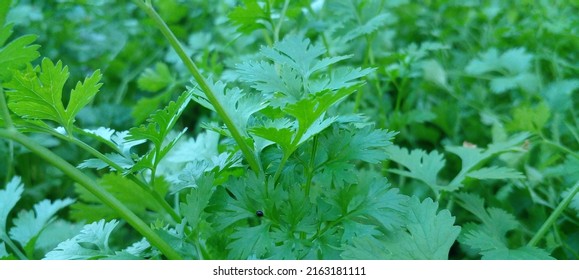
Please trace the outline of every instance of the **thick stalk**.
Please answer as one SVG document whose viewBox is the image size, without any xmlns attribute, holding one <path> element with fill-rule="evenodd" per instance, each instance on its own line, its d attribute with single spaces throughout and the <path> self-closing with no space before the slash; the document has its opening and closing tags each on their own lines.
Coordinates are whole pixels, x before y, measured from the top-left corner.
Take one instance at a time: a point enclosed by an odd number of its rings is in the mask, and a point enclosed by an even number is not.
<svg viewBox="0 0 579 280">
<path fill-rule="evenodd" d="M 205 94 L 208 100 L 212 105 L 217 113 L 229 130 L 232 136 L 239 146 L 247 161 L 250 167 L 258 174 L 263 173 L 262 167 L 257 155 L 244 139 L 244 138 L 240 130 L 234 123 L 232 118 L 227 112 L 216 96 L 211 87 L 204 77 L 201 74 L 197 66 L 186 53 L 178 40 L 163 20 L 154 9 L 150 1 L 134 0 L 134 1 L 142 10 L 146 12 L 165 37 L 169 43 L 178 55 L 186 67 L 193 76 L 201 89 Z"/>
<path fill-rule="evenodd" d="M 575 183 L 575 184 L 567 195 L 545 222 L 529 242 L 528 245 L 531 246 L 536 246 L 539 240 L 541 240 L 550 228 L 554 225 L 556 221 L 563 212 L 568 206 L 571 202 L 574 197 L 579 191 L 579 181 Z"/>
<path fill-rule="evenodd" d="M 97 183 L 60 157 L 44 147 L 38 144 L 26 136 L 14 130 L 0 129 L 0 136 L 14 141 L 22 145 L 60 170 L 69 177 L 84 187 L 97 198 L 112 209 L 148 240 L 151 244 L 157 248 L 169 259 L 182 259 L 182 256 L 167 243 L 142 220 L 123 204 L 109 193 L 101 188 Z"/>
</svg>

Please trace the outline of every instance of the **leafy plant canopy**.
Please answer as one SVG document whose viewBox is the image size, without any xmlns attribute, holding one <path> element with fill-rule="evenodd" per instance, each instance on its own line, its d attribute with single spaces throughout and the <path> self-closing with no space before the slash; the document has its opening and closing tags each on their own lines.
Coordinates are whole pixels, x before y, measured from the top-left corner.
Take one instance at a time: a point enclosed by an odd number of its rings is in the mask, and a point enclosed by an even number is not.
<svg viewBox="0 0 579 280">
<path fill-rule="evenodd" d="M 517 1 L 472 2 L 436 1 L 427 2 L 367 0 L 277 1 L 133 1 L 122 5 L 114 1 L 36 1 L 14 0 L 0 3 L 0 259 L 402 259 L 406 260 L 483 259 L 579 259 L 579 133 L 577 44 L 578 4 Z"/>
</svg>

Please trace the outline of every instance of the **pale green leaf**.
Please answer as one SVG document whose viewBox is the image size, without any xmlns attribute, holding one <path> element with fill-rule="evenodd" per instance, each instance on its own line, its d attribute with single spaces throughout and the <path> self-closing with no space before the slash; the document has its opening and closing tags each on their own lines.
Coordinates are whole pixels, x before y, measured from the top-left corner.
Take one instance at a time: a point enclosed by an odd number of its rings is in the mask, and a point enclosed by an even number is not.
<svg viewBox="0 0 579 280">
<path fill-rule="evenodd" d="M 438 153 L 436 150 L 429 153 L 419 149 L 409 151 L 405 148 L 402 148 L 395 145 L 392 145 L 386 148 L 386 152 L 390 159 L 398 163 L 408 169 L 408 171 L 402 170 L 389 169 L 390 172 L 409 177 L 422 181 L 434 189 L 440 189 L 441 187 L 437 180 L 438 173 L 441 171 L 445 164 L 445 160 L 442 154 Z"/>
<path fill-rule="evenodd" d="M 505 247 L 487 251 L 482 253 L 482 259 L 485 260 L 555 260 L 549 253 L 542 249 L 528 246 L 524 246 L 516 249 L 509 249 Z"/>
<path fill-rule="evenodd" d="M 119 223 L 116 219 L 106 223 L 104 219 L 100 221 L 84 226 L 80 233 L 74 237 L 59 244 L 55 249 L 48 253 L 46 255 L 44 259 L 51 260 L 71 260 L 94 259 L 100 259 L 115 253 L 109 248 L 109 239 L 112 232 Z"/>
<path fill-rule="evenodd" d="M 44 200 L 34 205 L 34 211 L 21 211 L 14 220 L 14 227 L 11 228 L 10 233 L 10 237 L 14 240 L 19 242 L 23 247 L 27 247 L 30 241 L 34 246 L 36 239 L 39 235 L 46 227 L 50 223 L 55 219 L 54 215 L 60 210 L 68 206 L 75 201 L 72 199 L 68 198 L 63 200 L 56 200 L 52 202 L 48 200 Z"/>
<path fill-rule="evenodd" d="M 20 177 L 15 176 L 7 184 L 5 189 L 0 190 L 0 235 L 7 235 L 7 232 L 6 228 L 7 224 L 7 219 L 10 212 L 16 204 L 19 201 L 24 190 L 24 187 L 21 181 Z"/>
</svg>

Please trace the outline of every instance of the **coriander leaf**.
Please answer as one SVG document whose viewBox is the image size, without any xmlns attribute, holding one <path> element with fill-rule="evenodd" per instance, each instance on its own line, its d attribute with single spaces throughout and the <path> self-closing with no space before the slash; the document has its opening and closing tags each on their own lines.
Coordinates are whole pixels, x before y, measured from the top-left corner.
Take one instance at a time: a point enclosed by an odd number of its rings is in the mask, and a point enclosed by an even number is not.
<svg viewBox="0 0 579 280">
<path fill-rule="evenodd" d="M 23 118 L 32 119 L 48 120 L 56 122 L 64 127 L 68 133 L 72 133 L 72 127 L 75 117 L 80 111 L 85 106 L 90 102 L 98 91 L 102 84 L 99 83 L 101 76 L 99 69 L 82 83 L 78 82 L 75 88 L 71 92 L 69 102 L 65 110 L 62 100 L 62 94 L 63 88 L 69 76 L 68 67 L 62 65 L 62 61 L 58 61 L 56 65 L 49 59 L 46 58 L 42 60 L 40 67 L 33 68 L 29 66 L 24 72 L 17 72 L 6 86 L 10 89 L 7 93 L 9 97 L 9 108 L 15 113 Z"/>
<path fill-rule="evenodd" d="M 572 95 L 579 87 L 579 79 L 572 79 L 566 80 L 556 81 L 550 84 L 542 91 L 542 95 L 549 106 L 552 112 L 564 112 L 570 109 L 573 102 L 568 101 L 572 99 Z"/>
<path fill-rule="evenodd" d="M 468 193 L 459 193 L 457 196 L 459 205 L 475 215 L 482 223 L 480 224 L 469 223 L 459 238 L 459 242 L 472 248 L 482 255 L 483 259 L 519 259 L 523 258 L 538 259 L 552 259 L 547 252 L 537 248 L 525 246 L 515 249 L 509 249 L 506 236 L 508 232 L 517 228 L 519 223 L 514 216 L 499 208 L 485 208 L 483 199 L 477 195 Z"/>
<path fill-rule="evenodd" d="M 90 103 L 103 84 L 99 82 L 102 77 L 100 70 L 96 70 L 92 75 L 86 78 L 83 83 L 79 82 L 77 83 L 75 88 L 71 92 L 69 101 L 66 110 L 68 121 L 67 125 L 69 132 L 72 128 L 72 123 L 75 117 L 80 111 L 84 107 Z"/>
<path fill-rule="evenodd" d="M 471 60 L 465 70 L 468 74 L 479 75 L 490 73 L 494 73 L 491 79 L 491 89 L 496 93 L 502 93 L 508 90 L 520 87 L 528 91 L 532 91 L 538 88 L 538 80 L 535 74 L 528 72 L 530 67 L 533 56 L 527 53 L 524 48 L 517 48 L 508 50 L 500 56 L 496 49 L 490 49 L 486 52 L 480 55 L 479 58 Z"/>
<path fill-rule="evenodd" d="M 19 72 L 14 75 L 12 80 L 4 86 L 12 90 L 7 92 L 9 99 L 8 105 L 13 112 L 24 118 L 47 120 L 54 121 L 66 127 L 68 120 L 68 116 L 62 103 L 62 91 L 65 83 L 69 76 L 68 67 L 63 67 L 62 62 L 58 61 L 56 65 L 46 58 L 41 61 L 41 66 L 33 69 L 29 66 L 25 72 Z"/>
<path fill-rule="evenodd" d="M 164 63 L 160 62 L 155 65 L 155 69 L 148 68 L 138 77 L 137 84 L 140 89 L 145 90 L 151 92 L 156 92 L 171 85 L 171 84 L 175 82 L 175 78 L 172 76 L 168 66 Z"/>
<path fill-rule="evenodd" d="M 542 249 L 528 246 L 524 246 L 516 249 L 509 249 L 505 247 L 492 250 L 486 251 L 482 253 L 482 259 L 485 260 L 555 260 L 549 253 Z"/>
<path fill-rule="evenodd" d="M 435 259 L 448 259 L 449 250 L 455 241 L 460 232 L 460 227 L 454 225 L 455 218 L 451 216 L 450 212 L 446 209 L 437 213 L 438 207 L 438 203 L 434 202 L 428 198 L 421 202 L 415 196 L 409 201 L 407 213 L 405 213 L 406 223 L 402 228 L 391 231 L 382 236 L 372 236 L 368 235 L 355 238 L 351 244 L 347 246 L 341 257 L 348 259 L 412 259 L 416 260 Z"/>
<path fill-rule="evenodd" d="M 534 107 L 523 106 L 519 106 L 514 108 L 512 113 L 513 117 L 512 121 L 506 124 L 507 128 L 512 131 L 529 131 L 534 132 L 540 134 L 544 127 L 545 127 L 551 116 L 551 111 L 547 104 L 543 102 L 538 105 Z"/>
<path fill-rule="evenodd" d="M 449 250 L 460 233 L 460 227 L 454 225 L 455 218 L 451 216 L 451 213 L 445 209 L 437 213 L 438 207 L 438 203 L 434 202 L 428 198 L 421 202 L 415 197 L 409 202 L 409 209 L 406 215 L 407 221 L 406 230 L 399 230 L 387 238 L 387 243 L 386 247 L 392 252 L 392 258 L 397 259 L 448 259 Z"/>
<path fill-rule="evenodd" d="M 239 88 L 226 89 L 226 85 L 219 81 L 215 83 L 209 82 L 217 99 L 233 122 L 236 128 L 247 138 L 247 124 L 252 114 L 261 110 L 267 106 L 267 102 L 260 94 L 249 94 L 245 93 Z M 215 111 L 214 107 L 211 104 L 204 93 L 199 88 L 193 88 L 190 92 L 194 100 L 201 105 L 211 110 Z"/>
<path fill-rule="evenodd" d="M 251 33 L 253 31 L 263 28 L 270 30 L 273 30 L 270 20 L 271 15 L 269 11 L 261 6 L 257 0 L 243 0 L 244 6 L 239 6 L 234 9 L 228 16 L 231 21 L 236 25 L 237 25 L 240 32 L 247 34 Z"/>
<path fill-rule="evenodd" d="M 32 35 L 26 35 L 15 39 L 7 44 L 5 44 L 7 40 L 11 35 L 13 31 L 12 29 L 13 25 L 6 25 L 0 24 L 0 65 L 3 65 L 0 69 L 0 82 L 9 81 L 14 70 L 19 70 L 25 67 L 26 65 L 41 55 L 36 50 L 41 46 L 37 45 L 29 45 L 35 41 L 36 36 Z"/>
<path fill-rule="evenodd" d="M 404 176 L 410 177 L 422 181 L 434 190 L 438 191 L 444 187 L 438 184 L 437 178 L 438 174 L 441 171 L 445 164 L 445 160 L 442 154 L 438 153 L 436 150 L 429 153 L 419 149 L 409 151 L 405 148 L 401 148 L 395 145 L 392 145 L 386 148 L 386 152 L 390 159 L 398 163 L 408 169 L 408 170 L 389 169 L 390 172 Z"/>
<path fill-rule="evenodd" d="M 196 180 L 197 187 L 191 189 L 187 195 L 185 199 L 185 203 L 180 204 L 181 213 L 191 227 L 192 231 L 196 231 L 201 221 L 204 217 L 204 210 L 207 206 L 212 195 L 213 191 L 213 187 L 214 181 L 212 175 L 207 175 Z"/>
<path fill-rule="evenodd" d="M 73 199 L 68 198 L 63 200 L 56 200 L 52 202 L 48 200 L 44 200 L 34 205 L 34 211 L 21 211 L 14 220 L 14 227 L 11 228 L 10 232 L 10 236 L 13 240 L 17 241 L 25 248 L 28 253 L 33 253 L 36 241 L 36 240 L 41 233 L 47 226 L 50 223 L 55 219 L 54 215 L 61 209 L 73 203 Z"/>
<path fill-rule="evenodd" d="M 184 92 L 175 102 L 171 101 L 166 108 L 157 111 L 147 119 L 147 124 L 129 130 L 129 136 L 125 139 L 129 141 L 144 140 L 149 140 L 159 149 L 161 149 L 163 142 L 185 109 L 189 102 L 191 97 L 191 92 Z"/>
<path fill-rule="evenodd" d="M 266 120 L 261 124 L 250 128 L 248 131 L 254 135 L 273 142 L 277 144 L 281 147 L 284 152 L 290 152 L 294 146 L 292 145 L 296 131 L 297 125 L 296 121 L 292 121 L 286 118 L 278 118 L 280 119 Z"/>
<path fill-rule="evenodd" d="M 104 219 L 100 221 L 85 225 L 79 234 L 72 238 L 60 243 L 55 249 L 47 253 L 44 259 L 51 260 L 70 260 L 93 259 L 100 259 L 115 253 L 109 248 L 109 239 L 112 232 L 119 223 L 116 219 L 106 223 Z"/>
<path fill-rule="evenodd" d="M 7 224 L 7 220 L 9 213 L 16 204 L 19 201 L 24 190 L 24 187 L 21 181 L 21 177 L 15 176 L 7 184 L 5 189 L 0 190 L 0 236 L 4 237 L 8 233 L 6 229 Z"/>
<path fill-rule="evenodd" d="M 266 252 L 272 247 L 273 243 L 271 239 L 269 231 L 270 231 L 271 224 L 266 222 L 254 227 L 239 227 L 231 234 L 232 242 L 226 248 L 230 250 L 229 255 L 230 259 L 247 259 L 252 258 L 254 259 L 263 257 Z"/>
<path fill-rule="evenodd" d="M 385 25 L 389 24 L 394 22 L 393 15 L 389 13 L 380 13 L 372 18 L 350 30 L 344 37 L 344 40 L 350 41 L 361 36 L 371 34 L 375 32 Z"/>
<path fill-rule="evenodd" d="M 346 201 L 337 202 L 342 205 L 343 211 L 352 220 L 362 224 L 370 224 L 386 230 L 391 230 L 405 224 L 404 213 L 406 210 L 407 197 L 398 193 L 397 189 L 391 188 L 386 179 L 365 173 L 361 173 L 358 179 L 359 183 L 348 188 L 344 188 L 338 198 L 342 199 L 346 197 Z"/>
</svg>

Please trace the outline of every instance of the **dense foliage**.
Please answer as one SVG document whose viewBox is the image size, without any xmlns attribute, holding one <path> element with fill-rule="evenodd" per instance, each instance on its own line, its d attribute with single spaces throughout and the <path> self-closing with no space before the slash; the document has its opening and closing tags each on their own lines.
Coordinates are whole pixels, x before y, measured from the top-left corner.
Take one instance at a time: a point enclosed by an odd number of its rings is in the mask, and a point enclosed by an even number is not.
<svg viewBox="0 0 579 280">
<path fill-rule="evenodd" d="M 0 259 L 579 259 L 579 79 L 579 6 L 568 1 L 490 1 L 270 0 L 218 1 L 182 0 L 142 1 L 14 0 L 0 3 Z"/>
</svg>

